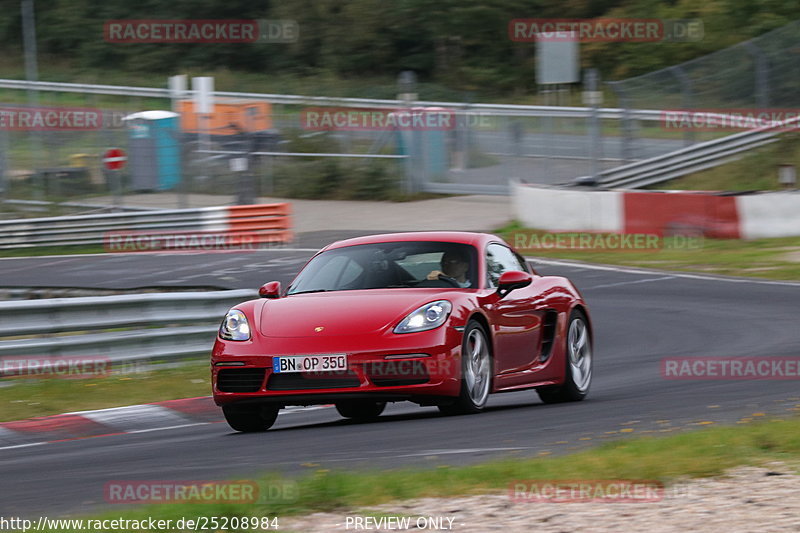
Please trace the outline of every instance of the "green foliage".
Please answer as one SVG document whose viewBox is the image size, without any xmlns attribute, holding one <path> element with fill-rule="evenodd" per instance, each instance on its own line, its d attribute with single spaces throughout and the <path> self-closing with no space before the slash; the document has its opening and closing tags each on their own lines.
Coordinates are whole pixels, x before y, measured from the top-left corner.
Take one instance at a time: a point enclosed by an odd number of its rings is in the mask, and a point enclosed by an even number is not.
<svg viewBox="0 0 800 533">
<path fill-rule="evenodd" d="M 778 0 L 580 0 L 557 2 L 541 0 L 390 0 L 297 0 L 290 2 L 255 3 L 245 0 L 177 0 L 170 2 L 147 0 L 131 3 L 126 0 L 53 0 L 36 4 L 39 55 L 69 62 L 77 70 L 111 69 L 164 75 L 187 70 L 293 74 L 302 77 L 329 74 L 339 78 L 374 76 L 392 79 L 402 70 L 416 70 L 422 82 L 435 82 L 462 91 L 474 91 L 485 95 L 530 93 L 535 89 L 534 69 L 535 43 L 513 43 L 507 34 L 509 21 L 516 18 L 592 18 L 596 17 L 699 18 L 704 22 L 705 36 L 699 43 L 582 43 L 582 64 L 600 68 L 604 79 L 616 79 L 644 73 L 696 57 L 764 33 L 800 17 L 800 3 Z M 105 42 L 103 35 L 104 22 L 121 19 L 292 19 L 300 25 L 300 40 L 289 44 L 121 44 Z M 0 44 L 6 52 L 18 57 L 22 38 L 18 9 L 0 22 Z"/>
</svg>

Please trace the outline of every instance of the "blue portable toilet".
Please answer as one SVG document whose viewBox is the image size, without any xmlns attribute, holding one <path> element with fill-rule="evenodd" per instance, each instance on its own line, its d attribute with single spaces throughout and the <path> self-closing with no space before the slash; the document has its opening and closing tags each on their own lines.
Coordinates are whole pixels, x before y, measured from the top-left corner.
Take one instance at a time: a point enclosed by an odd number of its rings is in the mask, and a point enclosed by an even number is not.
<svg viewBox="0 0 800 533">
<path fill-rule="evenodd" d="M 168 111 L 145 111 L 128 115 L 124 119 L 128 126 L 129 135 L 128 148 L 128 163 L 132 189 L 140 191 L 149 190 L 172 190 L 181 182 L 181 152 L 179 114 Z"/>
</svg>

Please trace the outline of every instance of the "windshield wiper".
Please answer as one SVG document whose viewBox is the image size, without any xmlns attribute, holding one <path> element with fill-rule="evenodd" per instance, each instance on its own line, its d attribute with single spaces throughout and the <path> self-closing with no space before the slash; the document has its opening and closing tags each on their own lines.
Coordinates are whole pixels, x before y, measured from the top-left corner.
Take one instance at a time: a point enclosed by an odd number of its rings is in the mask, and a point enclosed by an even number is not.
<svg viewBox="0 0 800 533">
<path fill-rule="evenodd" d="M 313 293 L 328 292 L 332 292 L 332 290 L 326 289 L 314 289 L 316 290 L 311 290 L 294 292 L 287 294 L 289 295 L 304 294 Z"/>
</svg>

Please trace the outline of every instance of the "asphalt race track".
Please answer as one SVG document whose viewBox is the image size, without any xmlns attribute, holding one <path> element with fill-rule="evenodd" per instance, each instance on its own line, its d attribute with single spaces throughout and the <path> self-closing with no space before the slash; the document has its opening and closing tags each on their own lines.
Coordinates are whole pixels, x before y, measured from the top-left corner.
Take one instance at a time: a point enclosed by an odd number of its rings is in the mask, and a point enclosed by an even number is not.
<svg viewBox="0 0 800 533">
<path fill-rule="evenodd" d="M 763 415 L 788 415 L 800 401 L 797 381 L 677 381 L 661 378 L 660 361 L 666 357 L 799 356 L 800 284 L 687 275 L 629 269 L 604 269 L 565 263 L 533 261 L 539 273 L 566 275 L 575 282 L 591 305 L 595 332 L 595 374 L 591 394 L 585 402 L 545 406 L 533 391 L 491 396 L 487 412 L 475 416 L 444 417 L 434 408 L 420 408 L 408 403 L 391 405 L 377 423 L 358 424 L 341 419 L 332 407 L 281 414 L 273 430 L 263 434 L 236 434 L 224 422 L 0 450 L 1 487 L 0 516 L 54 516 L 103 505 L 103 484 L 113 480 L 199 480 L 252 477 L 259 471 L 281 471 L 294 474 L 318 468 L 343 469 L 413 465 L 465 464 L 499 457 L 562 453 L 609 440 L 644 434 L 660 434 Z M 320 243 L 308 242 L 305 246 L 244 254 L 128 255 L 0 260 L 0 286 L 46 286 L 83 287 L 130 288 L 160 286 L 254 288 L 274 278 L 286 283 Z"/>
</svg>

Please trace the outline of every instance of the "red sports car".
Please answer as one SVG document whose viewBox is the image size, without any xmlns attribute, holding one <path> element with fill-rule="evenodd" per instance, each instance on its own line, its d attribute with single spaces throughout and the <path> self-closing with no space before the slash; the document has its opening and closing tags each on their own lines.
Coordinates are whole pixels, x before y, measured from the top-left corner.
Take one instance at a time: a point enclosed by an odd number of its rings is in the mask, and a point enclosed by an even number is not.
<svg viewBox="0 0 800 533">
<path fill-rule="evenodd" d="M 447 414 L 479 412 L 485 407 L 489 393 L 536 389 L 543 402 L 581 401 L 589 390 L 592 374 L 592 334 L 588 308 L 577 289 L 565 278 L 538 275 L 505 241 L 493 235 L 461 232 L 423 232 L 368 236 L 333 243 L 316 254 L 284 291 L 278 282 L 266 283 L 259 291 L 261 299 L 244 302 L 229 311 L 223 321 L 212 354 L 213 395 L 231 427 L 239 431 L 264 431 L 273 425 L 280 408 L 289 405 L 334 404 L 343 417 L 366 420 L 379 416 L 388 401 L 411 401 L 424 406 L 434 405 Z"/>
</svg>

